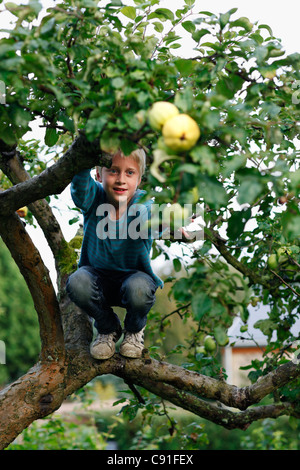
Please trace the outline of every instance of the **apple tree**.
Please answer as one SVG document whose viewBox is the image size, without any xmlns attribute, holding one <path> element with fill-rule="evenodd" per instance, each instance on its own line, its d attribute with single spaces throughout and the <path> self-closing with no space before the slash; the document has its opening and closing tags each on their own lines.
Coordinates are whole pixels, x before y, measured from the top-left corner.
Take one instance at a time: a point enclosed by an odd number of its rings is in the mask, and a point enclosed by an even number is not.
<svg viewBox="0 0 300 470">
<path fill-rule="evenodd" d="M 187 0 L 175 11 L 159 6 L 159 0 L 124 2 L 119 1 L 73 0 L 57 3 L 45 12 L 39 0 L 30 0 L 26 3 L 0 2 L 2 11 L 8 10 L 16 18 L 13 27 L 7 30 L 0 41 L 0 77 L 2 88 L 0 111 L 0 158 L 1 178 L 0 207 L 0 234 L 28 285 L 39 321 L 41 343 L 40 360 L 26 374 L 0 391 L 0 445 L 3 449 L 30 423 L 55 411 L 65 398 L 100 374 L 113 374 L 122 378 L 134 392 L 135 410 L 154 400 L 165 400 L 229 429 L 246 429 L 253 421 L 285 415 L 299 419 L 299 360 L 297 356 L 298 335 L 291 331 L 299 316 L 300 213 L 299 208 L 300 173 L 298 140 L 300 119 L 298 99 L 300 54 L 287 55 L 270 27 L 239 16 L 236 8 L 224 13 L 199 11 L 192 0 Z M 65 292 L 66 278 L 76 269 L 77 253 L 72 242 L 67 242 L 53 212 L 55 201 L 80 170 L 107 164 L 107 149 L 119 147 L 127 156 L 137 145 L 147 149 L 148 171 L 142 186 L 157 204 L 193 204 L 204 208 L 204 243 L 193 243 L 191 238 L 154 240 L 153 258 L 160 254 L 169 257 L 169 247 L 175 243 L 190 252 L 190 263 L 180 271 L 184 255 L 174 259 L 175 276 L 169 279 L 170 294 L 176 303 L 176 311 L 150 313 L 147 332 L 154 346 L 163 341 L 174 315 L 190 328 L 186 340 L 163 358 L 151 346 L 141 359 L 128 360 L 117 354 L 107 361 L 95 361 L 89 354 L 92 328 L 87 316 L 71 303 Z M 250 305 L 258 302 L 269 307 L 269 316 L 255 323 L 269 341 L 260 360 L 251 363 L 250 385 L 242 388 L 228 383 L 220 361 L 220 352 L 230 341 L 228 330 L 236 317 L 242 320 L 241 336 L 246 337 Z M 167 146 L 162 132 L 149 125 L 148 112 L 153 104 L 162 101 L 171 103 L 197 123 L 201 135 L 190 149 L 173 149 Z M 52 251 L 57 272 L 57 289 L 53 286 L 49 272 L 25 227 L 31 223 L 39 224 Z M 26 134 L 36 124 L 44 129 L 44 141 L 26 140 Z M 16 210 L 28 206 L 25 226 Z M 182 37 L 191 44 L 189 53 L 181 53 Z"/>
</svg>

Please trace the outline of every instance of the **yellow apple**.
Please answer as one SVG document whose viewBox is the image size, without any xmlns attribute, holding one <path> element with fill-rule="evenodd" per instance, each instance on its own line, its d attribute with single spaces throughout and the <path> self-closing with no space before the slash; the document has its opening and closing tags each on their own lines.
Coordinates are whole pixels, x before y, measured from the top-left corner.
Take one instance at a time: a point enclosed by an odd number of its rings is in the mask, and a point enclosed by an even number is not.
<svg viewBox="0 0 300 470">
<path fill-rule="evenodd" d="M 195 120 L 186 114 L 180 114 L 167 120 L 162 129 L 162 134 L 164 138 L 166 145 L 173 150 L 178 151 L 186 151 L 190 149 L 195 145 L 198 140 L 200 136 L 200 130 L 198 125 Z"/>
<path fill-rule="evenodd" d="M 25 206 L 17 210 L 18 215 L 22 218 L 26 217 L 28 213 L 28 208 Z"/>
<path fill-rule="evenodd" d="M 169 102 L 165 101 L 160 101 L 153 104 L 148 113 L 148 121 L 151 127 L 155 130 L 161 130 L 164 124 L 171 118 L 179 114 L 178 108 L 173 104 Z"/>
</svg>

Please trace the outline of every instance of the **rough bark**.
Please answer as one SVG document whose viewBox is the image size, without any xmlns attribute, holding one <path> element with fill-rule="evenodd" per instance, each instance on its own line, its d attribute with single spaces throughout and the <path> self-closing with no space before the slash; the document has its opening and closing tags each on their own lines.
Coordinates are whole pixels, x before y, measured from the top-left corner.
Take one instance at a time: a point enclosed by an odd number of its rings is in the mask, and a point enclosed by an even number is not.
<svg viewBox="0 0 300 470">
<path fill-rule="evenodd" d="M 49 167 L 39 175 L 19 183 L 0 193 L 0 215 L 6 215 L 18 209 L 22 200 L 22 206 L 30 205 L 29 204 L 50 195 L 60 194 L 72 180 L 73 176 L 83 169 L 90 168 L 100 163 L 100 148 L 98 142 L 89 142 L 83 134 L 76 138 L 71 146 L 57 162 Z M 2 152 L 2 160 L 5 160 L 5 156 L 16 155 L 13 149 L 11 152 Z"/>
<path fill-rule="evenodd" d="M 39 321 L 42 346 L 41 359 L 44 360 L 50 357 L 55 358 L 64 355 L 64 342 L 59 304 L 57 298 L 48 270 L 43 263 L 42 258 L 25 229 L 19 217 L 15 214 L 7 217 L 0 217 L 0 235 L 10 251 L 12 256 L 19 268 L 27 284 L 32 297 Z"/>
<path fill-rule="evenodd" d="M 243 388 L 239 388 L 218 380 L 164 362 L 160 362 L 149 357 L 146 351 L 142 359 L 126 359 L 118 354 L 106 361 L 98 361 L 91 358 L 88 351 L 88 340 L 85 345 L 78 346 L 77 342 L 67 347 L 65 361 L 49 361 L 37 364 L 24 376 L 0 392 L 0 449 L 4 448 L 27 426 L 36 419 L 46 416 L 59 408 L 65 398 L 97 376 L 104 374 L 113 374 L 122 378 L 125 382 L 140 386 L 180 407 L 229 429 L 239 428 L 246 429 L 253 421 L 267 417 L 275 418 L 283 414 L 298 416 L 291 403 L 277 403 L 249 408 L 270 393 L 299 375 L 299 366 L 289 362 L 264 377 L 256 384 Z M 78 317 L 84 314 L 77 312 Z"/>
<path fill-rule="evenodd" d="M 48 195 L 61 192 L 80 169 L 93 167 L 99 158 L 93 144 L 87 143 L 81 135 L 66 154 L 54 165 L 37 177 L 30 179 L 23 168 L 18 154 L 15 149 L 5 150 L 0 160 L 1 168 L 14 184 L 12 188 L 0 193 L 0 234 L 10 251 L 29 287 L 39 319 L 42 344 L 40 361 L 23 376 L 0 392 L 0 449 L 4 449 L 28 426 L 35 420 L 48 415 L 57 409 L 68 396 L 97 376 L 104 374 L 114 374 L 130 385 L 142 387 L 170 402 L 229 429 L 237 428 L 244 429 L 253 421 L 267 417 L 275 418 L 282 414 L 297 416 L 298 412 L 292 403 L 276 403 L 269 405 L 251 407 L 269 394 L 298 377 L 300 373 L 300 366 L 292 362 L 282 365 L 249 387 L 239 388 L 223 381 L 209 377 L 151 358 L 145 349 L 142 359 L 126 359 L 118 354 L 109 360 L 103 361 L 94 360 L 89 353 L 89 344 L 92 338 L 92 328 L 88 317 L 70 301 L 65 292 L 66 275 L 61 272 L 58 262 L 58 296 L 56 294 L 47 269 L 20 219 L 14 212 L 21 205 L 29 204 L 46 237 L 56 259 L 65 243 L 64 238 L 48 204 L 43 198 Z"/>
</svg>

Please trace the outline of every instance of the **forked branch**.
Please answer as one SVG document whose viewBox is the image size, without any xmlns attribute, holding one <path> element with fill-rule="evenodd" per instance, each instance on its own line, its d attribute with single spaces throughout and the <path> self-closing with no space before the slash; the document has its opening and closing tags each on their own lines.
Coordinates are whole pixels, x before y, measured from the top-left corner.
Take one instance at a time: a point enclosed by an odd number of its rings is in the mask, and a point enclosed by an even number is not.
<svg viewBox="0 0 300 470">
<path fill-rule="evenodd" d="M 14 214 L 6 217 L 0 217 L 0 235 L 8 248 L 27 284 L 33 300 L 38 316 L 40 327 L 40 333 L 42 345 L 41 360 L 46 362 L 50 358 L 64 358 L 64 342 L 59 303 L 48 271 L 42 260 L 41 256 L 24 227 L 19 217 Z"/>
</svg>

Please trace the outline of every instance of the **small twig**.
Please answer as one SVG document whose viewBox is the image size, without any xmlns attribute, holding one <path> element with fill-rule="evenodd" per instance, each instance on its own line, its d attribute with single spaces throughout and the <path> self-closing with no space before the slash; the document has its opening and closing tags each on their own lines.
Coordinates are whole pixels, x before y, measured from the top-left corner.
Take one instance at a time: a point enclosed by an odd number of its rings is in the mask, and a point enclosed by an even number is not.
<svg viewBox="0 0 300 470">
<path fill-rule="evenodd" d="M 271 270 L 272 273 L 282 281 L 280 282 L 283 282 L 296 296 L 300 297 L 300 295 L 297 291 L 296 292 L 294 288 L 293 290 L 293 287 L 288 284 L 284 279 L 273 270 Z"/>
<path fill-rule="evenodd" d="M 171 436 L 175 433 L 173 432 L 176 431 L 176 426 L 173 419 L 169 416 L 167 409 L 165 405 L 165 402 L 163 398 L 161 401 L 164 412 L 164 414 L 167 418 L 171 426 L 169 429 L 169 432 Z"/>
<path fill-rule="evenodd" d="M 128 386 L 132 392 L 133 392 L 137 399 L 139 403 L 145 404 L 146 403 L 144 399 L 140 393 L 136 388 L 132 382 L 126 381 L 124 379 L 124 381 Z"/>
<path fill-rule="evenodd" d="M 179 310 L 187 309 L 191 304 L 191 302 L 189 302 L 189 303 L 174 310 L 168 314 L 161 318 L 161 327 L 162 329 L 162 324 L 165 319 L 172 315 L 177 313 L 182 320 L 183 316 L 183 315 L 179 313 L 181 311 Z"/>
</svg>

